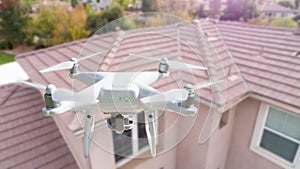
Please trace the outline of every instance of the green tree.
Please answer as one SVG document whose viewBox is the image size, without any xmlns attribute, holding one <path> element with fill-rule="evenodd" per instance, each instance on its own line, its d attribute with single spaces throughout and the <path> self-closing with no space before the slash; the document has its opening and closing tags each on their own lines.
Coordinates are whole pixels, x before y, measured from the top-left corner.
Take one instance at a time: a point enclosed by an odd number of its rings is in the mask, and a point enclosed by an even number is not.
<svg viewBox="0 0 300 169">
<path fill-rule="evenodd" d="M 158 11 L 158 9 L 157 0 L 142 0 L 142 11 L 145 12 L 154 12 Z"/>
<path fill-rule="evenodd" d="M 210 13 L 213 18 L 218 17 L 216 16 L 220 14 L 221 4 L 221 0 L 211 0 L 209 1 Z"/>
<path fill-rule="evenodd" d="M 242 18 L 246 21 L 249 19 L 254 18 L 258 16 L 258 11 L 254 2 L 255 1 L 243 0 L 228 0 L 228 6 L 226 10 L 225 11 L 224 15 L 221 16 L 221 20 L 239 20 Z"/>
<path fill-rule="evenodd" d="M 26 7 L 22 4 L 20 0 L 2 0 L 2 2 L 0 5 L 0 35 L 1 39 L 10 44 L 23 44 L 25 38 L 27 25 L 29 20 L 27 7 Z"/>
<path fill-rule="evenodd" d="M 117 4 L 113 6 L 108 8 L 107 9 L 93 14 L 88 16 L 86 27 L 87 30 L 90 30 L 91 33 L 94 33 L 99 29 L 106 24 L 119 18 L 125 16 L 124 11 L 120 5 Z"/>
<path fill-rule="evenodd" d="M 285 1 L 280 1 L 278 4 L 285 7 L 292 9 L 296 8 L 295 7 L 293 3 L 287 0 L 283 0 Z"/>
</svg>

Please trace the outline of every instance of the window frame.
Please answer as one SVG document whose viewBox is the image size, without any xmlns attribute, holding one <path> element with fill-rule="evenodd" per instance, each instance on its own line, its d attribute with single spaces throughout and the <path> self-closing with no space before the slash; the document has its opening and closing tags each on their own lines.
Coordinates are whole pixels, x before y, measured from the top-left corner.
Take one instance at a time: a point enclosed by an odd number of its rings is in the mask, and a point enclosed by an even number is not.
<svg viewBox="0 0 300 169">
<path fill-rule="evenodd" d="M 125 165 L 140 155 L 150 150 L 149 144 L 146 145 L 146 146 L 139 150 L 139 144 L 137 139 L 131 139 L 132 147 L 132 155 L 129 156 L 124 158 L 117 162 L 115 162 L 116 168 L 119 168 Z M 137 138 L 138 136 L 138 126 L 136 123 L 132 129 L 131 128 L 132 132 L 132 138 Z M 158 132 L 158 122 L 156 119 L 156 132 Z M 135 114 L 135 119 L 138 119 L 138 113 Z M 156 145 L 158 145 L 158 138 L 156 138 Z M 158 113 L 156 110 L 155 115 L 156 118 L 158 114 Z M 141 113 L 143 112 L 139 112 Z"/>
<path fill-rule="evenodd" d="M 255 128 L 254 129 L 250 146 L 250 150 L 251 150 L 257 154 L 271 161 L 279 166 L 284 168 L 287 169 L 294 169 L 300 167 L 300 141 L 285 135 L 277 131 L 266 126 L 266 123 L 270 108 L 272 108 L 280 110 L 288 114 L 295 116 L 297 116 L 298 115 L 290 111 L 280 108 L 276 106 L 261 102 L 258 112 L 256 120 Z M 260 146 L 260 142 L 261 143 L 264 130 L 268 130 L 269 131 L 293 142 L 295 142 L 299 145 L 293 162 L 292 163 L 277 155 L 261 147 Z"/>
</svg>

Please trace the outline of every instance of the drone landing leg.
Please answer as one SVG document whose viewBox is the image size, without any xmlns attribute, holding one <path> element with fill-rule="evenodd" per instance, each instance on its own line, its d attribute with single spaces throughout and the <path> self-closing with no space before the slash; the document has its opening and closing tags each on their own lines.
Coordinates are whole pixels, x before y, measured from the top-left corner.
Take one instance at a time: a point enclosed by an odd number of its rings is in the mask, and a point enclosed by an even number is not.
<svg viewBox="0 0 300 169">
<path fill-rule="evenodd" d="M 156 137 L 157 137 L 155 121 L 155 110 L 152 110 L 148 109 L 150 110 L 145 110 L 145 119 L 146 127 L 146 131 L 148 142 L 150 149 L 150 150 L 152 157 L 155 157 L 156 155 Z"/>
<path fill-rule="evenodd" d="M 90 148 L 90 144 L 92 139 L 94 128 L 94 113 L 87 112 L 86 115 L 85 119 L 84 134 L 84 156 L 86 159 L 89 155 Z"/>
</svg>

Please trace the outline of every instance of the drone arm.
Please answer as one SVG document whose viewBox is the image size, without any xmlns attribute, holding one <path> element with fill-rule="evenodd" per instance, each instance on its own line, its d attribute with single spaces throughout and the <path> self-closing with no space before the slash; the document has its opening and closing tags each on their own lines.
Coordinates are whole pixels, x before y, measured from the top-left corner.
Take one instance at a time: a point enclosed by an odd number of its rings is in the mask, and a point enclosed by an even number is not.
<svg viewBox="0 0 300 169">
<path fill-rule="evenodd" d="M 107 73 L 95 72 L 80 72 L 78 73 L 70 74 L 70 76 L 72 79 L 76 79 L 88 85 L 92 85 L 99 81 L 103 79 L 106 74 Z"/>
<path fill-rule="evenodd" d="M 93 136 L 94 126 L 94 113 L 92 113 L 88 111 L 86 114 L 85 118 L 84 135 L 84 144 L 83 142 L 84 150 L 84 156 L 86 159 L 89 155 L 90 149 L 90 144 Z"/>
<path fill-rule="evenodd" d="M 68 101 L 61 101 L 60 103 L 61 105 L 55 108 L 51 109 L 49 109 L 45 107 L 42 110 L 42 111 L 45 117 L 46 116 L 53 116 L 57 115 L 73 110 L 75 106 L 74 107 L 74 102 Z"/>
<path fill-rule="evenodd" d="M 150 149 L 151 154 L 154 158 L 156 155 L 156 141 L 157 135 L 155 117 L 155 110 L 153 110 L 147 109 L 149 110 L 145 110 L 145 123 L 147 137 Z"/>
<path fill-rule="evenodd" d="M 159 80 L 164 78 L 169 77 L 169 73 L 152 72 L 139 72 L 134 79 L 134 80 L 137 84 L 141 83 L 145 84 L 150 85 Z"/>
</svg>

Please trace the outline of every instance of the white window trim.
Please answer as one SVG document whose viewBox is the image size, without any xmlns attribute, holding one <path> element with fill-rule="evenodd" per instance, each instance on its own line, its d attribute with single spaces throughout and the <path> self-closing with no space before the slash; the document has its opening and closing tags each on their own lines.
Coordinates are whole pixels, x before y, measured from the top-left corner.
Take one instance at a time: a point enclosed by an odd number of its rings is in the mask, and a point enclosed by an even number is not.
<svg viewBox="0 0 300 169">
<path fill-rule="evenodd" d="M 288 113 L 290 112 L 286 110 L 284 110 L 274 106 L 270 106 L 269 104 L 265 103 L 262 102 L 260 105 L 257 117 L 256 123 L 251 142 L 250 146 L 250 150 L 251 150 L 257 154 L 271 161 L 279 166 L 284 168 L 287 169 L 293 169 L 300 168 L 300 160 L 299 156 L 300 150 L 300 146 L 299 146 L 296 154 L 295 157 L 294 163 L 292 163 L 260 147 L 259 144 L 260 144 L 264 128 L 265 123 L 267 119 L 268 112 L 270 107 L 274 107 L 274 108 L 282 110 Z"/>
<path fill-rule="evenodd" d="M 121 160 L 116 163 L 116 168 L 119 168 L 130 162 L 132 160 L 136 158 L 140 155 L 150 150 L 149 144 L 145 146 L 145 147 L 140 150 L 139 151 L 138 144 L 138 140 L 134 139 L 132 141 L 132 147 L 133 153 L 132 155 L 125 158 Z M 138 131 L 137 124 L 135 124 L 132 130 L 132 136 L 133 138 L 137 138 L 138 135 Z M 158 121 L 156 121 L 156 132 L 158 132 Z M 158 113 L 156 110 L 155 115 L 155 117 L 158 117 Z M 158 145 L 158 138 L 156 138 L 156 145 Z M 136 113 L 135 118 L 136 119 L 138 118 Z"/>
</svg>

